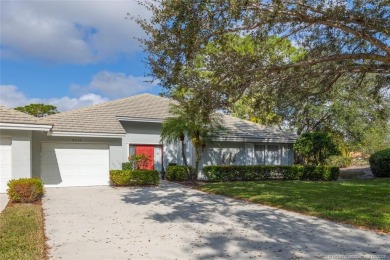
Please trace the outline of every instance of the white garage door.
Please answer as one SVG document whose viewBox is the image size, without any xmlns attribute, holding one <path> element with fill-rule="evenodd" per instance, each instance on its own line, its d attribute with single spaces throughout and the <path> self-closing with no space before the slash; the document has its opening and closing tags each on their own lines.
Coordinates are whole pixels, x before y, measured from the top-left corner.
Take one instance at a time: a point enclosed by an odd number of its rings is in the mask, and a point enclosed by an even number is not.
<svg viewBox="0 0 390 260">
<path fill-rule="evenodd" d="M 12 170 L 11 165 L 11 142 L 12 144 L 11 138 L 0 137 L 0 193 L 5 193 L 8 187 L 7 186 L 8 181 L 11 179 L 11 174 Z"/>
<path fill-rule="evenodd" d="M 105 185 L 109 185 L 109 150 L 107 144 L 91 144 L 47 143 L 42 143 L 41 162 L 41 177 L 46 186 L 56 186 L 60 187 L 75 186 L 84 186 Z"/>
</svg>

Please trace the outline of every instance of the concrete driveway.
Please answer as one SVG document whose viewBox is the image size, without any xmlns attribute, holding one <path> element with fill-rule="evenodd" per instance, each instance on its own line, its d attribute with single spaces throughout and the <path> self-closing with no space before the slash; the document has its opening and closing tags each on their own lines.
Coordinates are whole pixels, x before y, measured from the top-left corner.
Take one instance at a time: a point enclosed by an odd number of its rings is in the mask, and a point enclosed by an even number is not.
<svg viewBox="0 0 390 260">
<path fill-rule="evenodd" d="M 46 233 L 49 239 L 50 253 L 52 259 L 227 259 L 248 259 L 252 258 L 281 259 L 317 258 L 338 259 L 342 257 L 382 258 L 390 258 L 390 236 L 358 229 L 352 227 L 269 207 L 257 205 L 192 190 L 176 184 L 163 183 L 159 188 L 147 188 L 137 189 L 102 187 L 60 188 L 47 188 L 43 204 L 46 218 Z"/>
</svg>

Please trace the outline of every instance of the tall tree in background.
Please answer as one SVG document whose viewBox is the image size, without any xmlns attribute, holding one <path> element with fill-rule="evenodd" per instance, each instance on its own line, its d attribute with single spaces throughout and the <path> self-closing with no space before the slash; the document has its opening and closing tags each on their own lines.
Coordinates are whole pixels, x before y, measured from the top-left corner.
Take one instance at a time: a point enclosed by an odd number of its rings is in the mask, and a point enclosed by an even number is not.
<svg viewBox="0 0 390 260">
<path fill-rule="evenodd" d="M 335 133 L 354 143 L 362 140 L 371 126 L 378 130 L 388 122 L 388 97 L 390 82 L 390 7 L 387 0 L 362 0 L 352 1 L 326 0 L 322 1 L 312 0 L 254 0 L 152 1 L 140 3 L 153 12 L 150 20 L 137 20 L 149 37 L 141 41 L 147 54 L 152 76 L 159 79 L 167 95 L 172 95 L 179 86 L 185 86 L 197 92 L 213 93 L 214 104 L 220 109 L 225 109 L 245 118 L 264 124 L 284 124 L 300 133 L 315 131 L 323 131 Z M 195 84 L 200 68 L 207 77 L 203 84 Z"/>
<path fill-rule="evenodd" d="M 355 88 L 361 87 L 358 75 L 369 73 L 380 74 L 390 74 L 390 7 L 387 0 L 368 0 L 348 1 L 326 0 L 322 1 L 312 0 L 273 0 L 269 1 L 247 0 L 208 0 L 204 1 L 147 1 L 144 5 L 153 12 L 151 19 L 147 21 L 139 19 L 139 23 L 149 36 L 143 41 L 152 75 L 160 80 L 161 84 L 168 92 L 180 85 L 187 69 L 196 65 L 198 55 L 203 53 L 208 43 L 212 41 L 224 50 L 229 50 L 229 39 L 231 34 L 249 37 L 258 44 L 256 55 L 241 55 L 235 51 L 216 52 L 209 54 L 205 69 L 212 72 L 216 80 L 209 86 L 223 93 L 220 98 L 234 101 L 248 89 L 255 86 L 270 85 L 286 94 L 302 92 L 312 94 L 318 91 L 313 86 L 321 85 L 323 91 L 331 91 L 335 83 L 346 74 L 353 75 Z M 299 59 L 291 60 L 281 57 L 271 60 L 264 58 L 264 53 L 269 53 L 269 48 L 275 47 L 263 43 L 271 36 L 277 36 L 283 39 L 288 39 L 305 51 L 305 55 Z"/>
<path fill-rule="evenodd" d="M 43 104 L 39 103 L 41 104 L 31 104 L 21 107 L 16 107 L 15 110 L 29 114 L 36 117 L 42 117 L 54 114 L 59 113 L 56 106 L 51 105 L 47 105 Z"/>
</svg>

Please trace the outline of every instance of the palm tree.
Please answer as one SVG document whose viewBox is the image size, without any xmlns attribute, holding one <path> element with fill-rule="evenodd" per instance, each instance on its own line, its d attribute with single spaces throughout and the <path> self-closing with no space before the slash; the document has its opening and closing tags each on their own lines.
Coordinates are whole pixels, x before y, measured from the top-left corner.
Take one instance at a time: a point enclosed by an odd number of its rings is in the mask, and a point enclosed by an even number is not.
<svg viewBox="0 0 390 260">
<path fill-rule="evenodd" d="M 186 156 L 185 151 L 185 137 L 187 132 L 187 128 L 186 121 L 179 117 L 169 117 L 164 120 L 162 127 L 161 139 L 168 143 L 173 143 L 180 140 L 181 146 L 182 158 L 184 166 L 188 169 L 188 165 Z"/>
<path fill-rule="evenodd" d="M 168 118 L 163 122 L 161 138 L 168 142 L 180 141 L 182 146 L 182 151 L 183 163 L 186 167 L 191 178 L 191 180 L 196 181 L 201 160 L 207 143 L 212 141 L 214 133 L 222 129 L 219 113 L 207 112 L 199 105 L 193 102 L 182 102 L 179 104 L 172 104 L 170 113 L 174 116 Z M 188 166 L 185 154 L 185 139 L 186 135 L 190 139 L 195 151 L 195 159 L 194 172 L 191 172 Z"/>
</svg>

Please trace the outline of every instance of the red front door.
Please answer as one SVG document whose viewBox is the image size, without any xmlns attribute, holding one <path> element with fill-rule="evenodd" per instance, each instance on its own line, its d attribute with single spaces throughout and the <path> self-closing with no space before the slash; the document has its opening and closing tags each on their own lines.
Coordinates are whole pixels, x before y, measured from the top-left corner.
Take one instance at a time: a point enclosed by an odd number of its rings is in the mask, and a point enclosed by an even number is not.
<svg viewBox="0 0 390 260">
<path fill-rule="evenodd" d="M 140 146 L 136 146 L 136 155 L 140 155 L 143 154 L 148 158 L 147 162 L 143 165 L 140 166 L 141 169 L 153 170 L 154 168 L 154 146 L 149 146 L 144 145 Z"/>
</svg>

